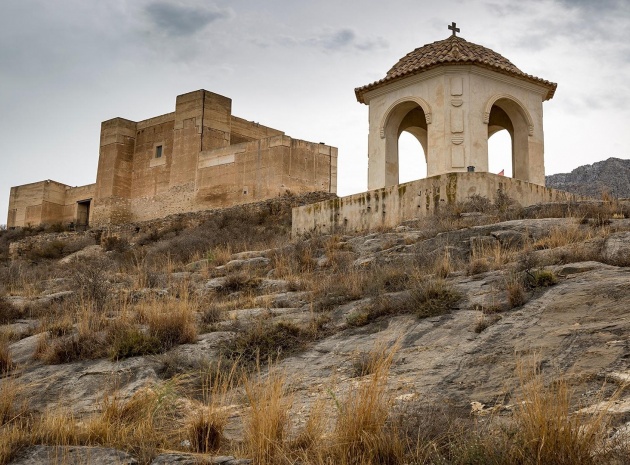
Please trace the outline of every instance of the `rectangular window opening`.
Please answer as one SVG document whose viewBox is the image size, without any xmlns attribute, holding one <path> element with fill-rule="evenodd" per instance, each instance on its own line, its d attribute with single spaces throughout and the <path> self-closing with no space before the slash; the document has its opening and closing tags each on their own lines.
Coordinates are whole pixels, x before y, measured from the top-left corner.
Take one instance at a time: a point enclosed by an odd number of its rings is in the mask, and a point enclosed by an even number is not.
<svg viewBox="0 0 630 465">
<path fill-rule="evenodd" d="M 155 149 L 155 158 L 161 158 L 162 156 L 162 152 L 163 146 L 161 145 L 157 145 Z"/>
</svg>

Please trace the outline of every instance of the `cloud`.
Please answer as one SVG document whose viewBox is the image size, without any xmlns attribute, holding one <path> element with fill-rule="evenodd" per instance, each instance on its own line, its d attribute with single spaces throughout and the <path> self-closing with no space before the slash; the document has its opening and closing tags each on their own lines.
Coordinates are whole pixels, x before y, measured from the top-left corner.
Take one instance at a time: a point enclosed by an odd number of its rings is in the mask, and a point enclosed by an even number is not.
<svg viewBox="0 0 630 465">
<path fill-rule="evenodd" d="M 209 24 L 220 20 L 229 18 L 232 13 L 228 10 L 223 10 L 212 6 L 200 5 L 183 5 L 185 4 L 161 1 L 149 4 L 145 7 L 145 11 L 150 21 L 158 28 L 163 31 L 168 35 L 180 37 L 192 35 L 200 31 Z"/>
<path fill-rule="evenodd" d="M 315 48 L 328 52 L 342 51 L 347 50 L 369 51 L 388 48 L 389 45 L 387 41 L 380 37 L 374 38 L 361 38 L 354 30 L 347 28 L 326 31 L 322 34 L 304 39 L 288 36 L 281 36 L 276 38 L 275 42 L 279 45 L 287 47 L 303 46 Z M 257 39 L 252 42 L 260 47 L 265 48 L 269 46 L 268 42 Z"/>
</svg>

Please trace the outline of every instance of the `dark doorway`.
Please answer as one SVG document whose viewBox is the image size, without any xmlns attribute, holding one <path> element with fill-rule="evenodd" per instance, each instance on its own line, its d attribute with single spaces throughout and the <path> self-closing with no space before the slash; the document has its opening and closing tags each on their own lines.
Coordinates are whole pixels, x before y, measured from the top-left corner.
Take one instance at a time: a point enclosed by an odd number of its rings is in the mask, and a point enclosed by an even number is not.
<svg viewBox="0 0 630 465">
<path fill-rule="evenodd" d="M 89 226 L 90 208 L 91 203 L 91 199 L 86 200 L 77 201 L 77 216 L 76 220 L 77 226 L 85 228 Z"/>
</svg>

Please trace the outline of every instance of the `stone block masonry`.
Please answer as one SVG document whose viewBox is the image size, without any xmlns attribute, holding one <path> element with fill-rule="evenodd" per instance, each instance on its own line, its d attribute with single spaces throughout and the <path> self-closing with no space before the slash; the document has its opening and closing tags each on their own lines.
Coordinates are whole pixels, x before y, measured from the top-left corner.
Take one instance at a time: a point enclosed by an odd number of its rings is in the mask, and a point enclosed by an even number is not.
<svg viewBox="0 0 630 465">
<path fill-rule="evenodd" d="M 122 118 L 116 118 L 103 122 L 101 128 L 99 161 L 95 184 L 75 188 L 53 181 L 45 181 L 11 188 L 8 224 L 9 228 L 59 223 L 100 226 L 122 224 L 160 218 L 173 214 L 221 208 L 273 198 L 289 193 L 321 192 L 336 193 L 337 149 L 326 145 L 293 139 L 278 130 L 231 115 L 231 99 L 205 90 L 178 95 L 174 112 L 136 122 Z"/>
</svg>

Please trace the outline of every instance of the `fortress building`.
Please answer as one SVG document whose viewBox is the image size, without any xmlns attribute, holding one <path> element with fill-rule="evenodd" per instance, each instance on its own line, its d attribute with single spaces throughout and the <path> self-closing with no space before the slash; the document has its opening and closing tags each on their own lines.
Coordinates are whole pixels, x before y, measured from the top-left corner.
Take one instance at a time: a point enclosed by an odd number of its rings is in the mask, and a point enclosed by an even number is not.
<svg viewBox="0 0 630 465">
<path fill-rule="evenodd" d="M 103 225 L 155 219 L 171 214 L 225 207 L 272 198 L 289 192 L 298 193 L 315 191 L 336 192 L 337 168 L 337 149 L 330 146 L 293 139 L 281 131 L 233 116 L 231 112 L 231 99 L 205 90 L 200 90 L 177 96 L 174 112 L 137 122 L 116 118 L 103 122 L 101 128 L 99 161 L 95 184 L 73 187 L 49 180 L 13 187 L 10 193 L 7 227 L 61 223 L 83 225 Z"/>
</svg>

